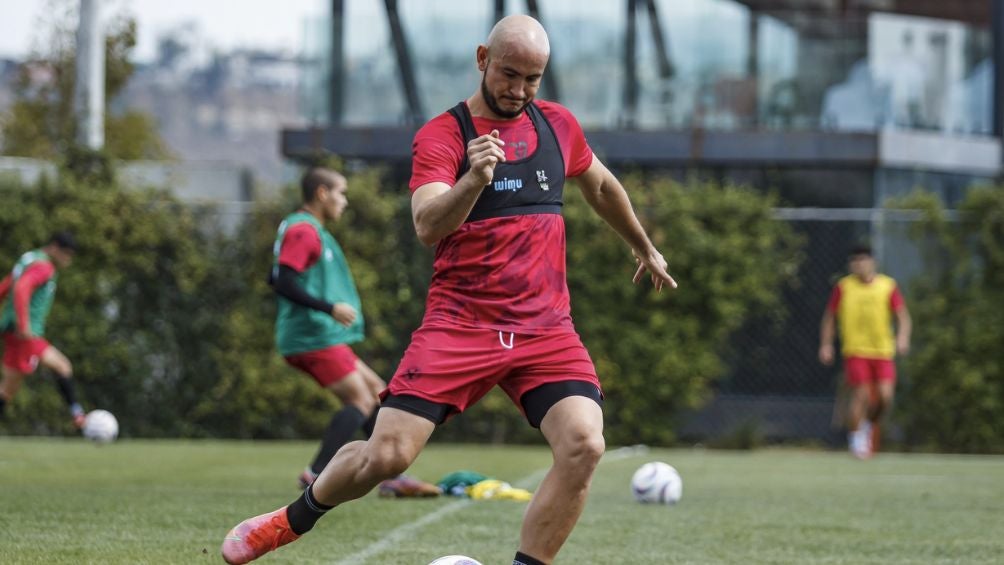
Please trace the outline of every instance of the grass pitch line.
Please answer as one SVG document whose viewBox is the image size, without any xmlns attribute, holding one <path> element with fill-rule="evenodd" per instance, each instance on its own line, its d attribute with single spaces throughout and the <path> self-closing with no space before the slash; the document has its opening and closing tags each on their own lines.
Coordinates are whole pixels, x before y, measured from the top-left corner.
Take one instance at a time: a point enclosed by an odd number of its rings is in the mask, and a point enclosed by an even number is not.
<svg viewBox="0 0 1004 565">
<path fill-rule="evenodd" d="M 474 503 L 471 499 L 462 499 L 446 505 L 431 513 L 415 521 L 398 527 L 387 533 L 383 538 L 360 551 L 337 562 L 338 565 L 363 565 L 385 550 L 407 539 L 416 531 Z M 648 452 L 647 446 L 641 445 L 617 448 L 604 454 L 600 464 L 624 459 L 641 455 Z M 546 474 L 549 468 L 544 468 L 537 470 L 512 484 L 519 488 L 528 488 L 538 483 Z"/>
</svg>

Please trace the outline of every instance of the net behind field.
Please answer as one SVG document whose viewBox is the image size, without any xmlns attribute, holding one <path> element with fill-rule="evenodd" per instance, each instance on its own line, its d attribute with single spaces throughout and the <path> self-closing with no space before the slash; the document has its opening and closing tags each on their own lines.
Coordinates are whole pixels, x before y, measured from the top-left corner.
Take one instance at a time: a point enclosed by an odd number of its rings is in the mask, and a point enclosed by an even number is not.
<svg viewBox="0 0 1004 565">
<path fill-rule="evenodd" d="M 910 281 L 921 275 L 924 265 L 916 246 L 908 232 L 917 219 L 914 214 L 878 209 L 779 208 L 774 211 L 777 221 L 788 222 L 804 240 L 804 258 L 796 277 L 798 284 L 784 291 L 784 309 L 752 320 L 736 333 L 728 345 L 729 373 L 717 386 L 713 400 L 705 407 L 689 415 L 679 431 L 683 440 L 744 446 L 753 443 L 783 441 L 807 441 L 840 446 L 844 441 L 843 418 L 844 406 L 843 374 L 840 359 L 829 368 L 818 361 L 820 320 L 833 286 L 847 271 L 847 253 L 853 245 L 868 241 L 872 245 L 881 271 L 896 278 L 910 304 Z M 905 377 L 900 366 L 900 386 L 908 386 Z M 888 432 L 896 435 L 895 425 Z"/>
</svg>

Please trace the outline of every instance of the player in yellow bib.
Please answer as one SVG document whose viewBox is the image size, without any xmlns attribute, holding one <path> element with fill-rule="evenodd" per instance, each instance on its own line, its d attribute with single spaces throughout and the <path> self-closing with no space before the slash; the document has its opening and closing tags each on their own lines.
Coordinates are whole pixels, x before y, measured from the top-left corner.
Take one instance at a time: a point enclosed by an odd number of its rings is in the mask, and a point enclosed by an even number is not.
<svg viewBox="0 0 1004 565">
<path fill-rule="evenodd" d="M 904 300 L 894 279 L 877 272 L 876 263 L 869 246 L 857 246 L 849 254 L 850 274 L 840 279 L 833 289 L 822 319 L 819 358 L 824 365 L 831 365 L 835 357 L 834 351 L 835 325 L 839 323 L 841 345 L 846 381 L 852 392 L 848 422 L 849 448 L 854 455 L 863 459 L 871 456 L 878 444 L 880 418 L 891 405 L 894 395 L 896 375 L 894 361 L 896 354 L 905 355 L 909 351 L 911 319 Z M 893 331 L 894 316 L 898 333 Z"/>
</svg>

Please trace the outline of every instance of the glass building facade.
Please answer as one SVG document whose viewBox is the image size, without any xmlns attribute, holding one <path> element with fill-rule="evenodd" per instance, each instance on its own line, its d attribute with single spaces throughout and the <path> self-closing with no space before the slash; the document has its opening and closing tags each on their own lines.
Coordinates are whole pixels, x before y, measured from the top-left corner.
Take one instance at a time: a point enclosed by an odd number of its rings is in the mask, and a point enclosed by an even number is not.
<svg viewBox="0 0 1004 565">
<path fill-rule="evenodd" d="M 542 98 L 555 98 L 573 110 L 587 129 L 623 128 L 653 129 L 874 131 L 890 127 L 984 136 L 993 133 L 993 56 L 989 23 L 865 9 L 871 4 L 888 7 L 910 2 L 848 2 L 761 0 L 593 0 L 505 1 L 505 13 L 526 13 L 532 3 L 551 36 L 552 58 L 549 69 L 559 93 L 542 91 Z M 494 20 L 496 2 L 471 0 L 403 0 L 395 2 L 408 48 L 423 117 L 428 118 L 468 96 L 479 78 L 474 63 L 474 49 L 486 36 Z M 384 0 L 344 0 L 344 111 L 341 124 L 362 126 L 403 124 L 409 118 Z M 328 20 L 311 23 L 309 53 L 317 65 L 307 82 L 306 116 L 317 123 L 328 122 L 331 27 Z M 629 34 L 633 35 L 634 92 L 627 86 Z M 945 8 L 935 15 L 968 17 L 970 13 Z M 843 3 L 859 7 L 854 10 L 836 8 Z M 975 2 L 941 2 L 946 5 Z"/>
</svg>

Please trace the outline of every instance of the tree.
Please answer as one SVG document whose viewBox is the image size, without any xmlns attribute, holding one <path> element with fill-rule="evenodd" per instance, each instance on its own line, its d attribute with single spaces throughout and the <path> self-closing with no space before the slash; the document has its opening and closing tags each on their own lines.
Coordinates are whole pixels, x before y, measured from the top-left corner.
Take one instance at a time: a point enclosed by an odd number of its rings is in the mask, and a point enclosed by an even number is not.
<svg viewBox="0 0 1004 565">
<path fill-rule="evenodd" d="M 75 81 L 75 43 L 74 28 L 76 17 L 72 10 L 55 15 L 48 32 L 51 38 L 44 42 L 48 51 L 36 55 L 20 65 L 14 85 L 15 101 L 5 115 L 0 116 L 0 130 L 2 134 L 2 150 L 3 154 L 59 161 L 74 146 L 77 125 L 73 104 Z M 106 31 L 105 50 L 106 74 L 105 151 L 109 157 L 119 159 L 156 159 L 168 157 L 169 153 L 150 117 L 135 111 L 125 111 L 115 115 L 106 110 L 127 84 L 134 71 L 130 57 L 136 44 L 136 22 L 132 19 L 120 16 L 111 21 Z"/>
</svg>

